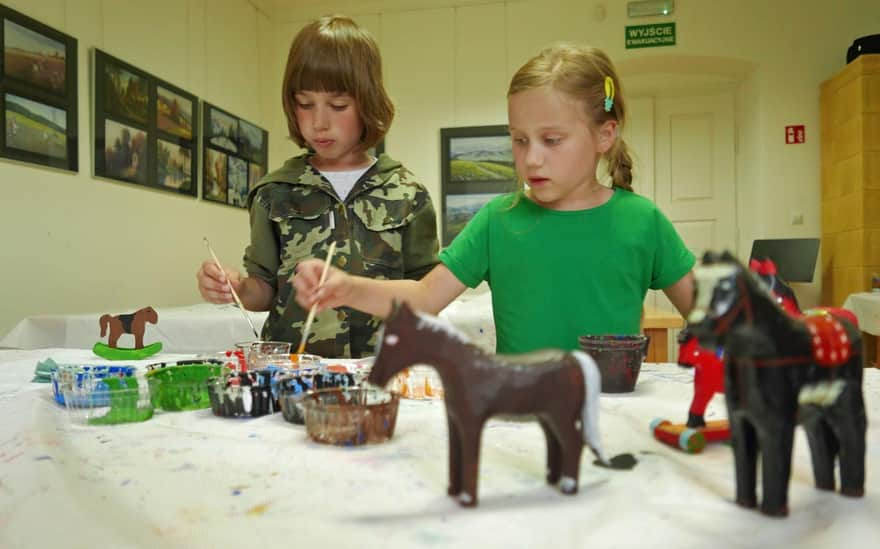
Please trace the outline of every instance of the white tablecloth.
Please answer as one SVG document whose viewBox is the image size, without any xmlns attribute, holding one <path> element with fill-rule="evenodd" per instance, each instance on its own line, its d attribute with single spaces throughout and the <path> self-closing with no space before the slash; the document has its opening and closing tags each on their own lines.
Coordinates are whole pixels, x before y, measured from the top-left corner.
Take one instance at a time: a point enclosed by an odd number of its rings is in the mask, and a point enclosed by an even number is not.
<svg viewBox="0 0 880 549">
<path fill-rule="evenodd" d="M 875 336 L 880 335 L 880 292 L 864 292 L 858 293 L 850 294 L 844 302 L 843 307 L 852 311 L 856 316 L 859 322 L 860 329 Z"/>
<path fill-rule="evenodd" d="M 652 417 L 684 419 L 691 395 L 690 372 L 669 364 L 645 364 L 635 394 L 602 396 L 600 425 L 607 453 L 633 452 L 641 462 L 627 473 L 596 468 L 585 450 L 578 496 L 564 496 L 544 483 L 545 443 L 537 424 L 490 421 L 483 433 L 478 508 L 465 510 L 445 495 L 447 479 L 447 438 L 443 401 L 402 401 L 394 439 L 380 445 L 346 448 L 310 443 L 303 428 L 285 422 L 280 414 L 256 419 L 237 420 L 213 417 L 210 411 L 159 412 L 146 423 L 101 427 L 69 426 L 65 410 L 54 403 L 49 385 L 29 383 L 37 360 L 52 356 L 58 363 L 87 359 L 91 353 L 66 350 L 0 351 L 0 547 L 400 547 L 628 547 L 651 548 L 801 547 L 814 548 L 871 547 L 880 537 L 880 371 L 866 370 L 864 386 L 869 408 L 867 496 L 856 501 L 813 489 L 808 450 L 802 430 L 797 431 L 787 519 L 770 519 L 732 504 L 734 480 L 731 450 L 723 445 L 710 446 L 701 454 L 691 456 L 656 442 L 647 430 Z M 710 407 L 710 417 L 723 416 L 723 400 L 717 396 Z"/>
<path fill-rule="evenodd" d="M 215 305 L 204 303 L 185 307 L 157 308 L 158 323 L 146 325 L 144 343 L 162 342 L 164 351 L 179 353 L 209 352 L 232 348 L 235 343 L 255 339 L 250 326 L 236 305 Z M 0 340 L 0 347 L 23 349 L 56 348 L 91 348 L 95 343 L 107 339 L 100 337 L 99 319 L 103 312 L 71 315 L 44 315 L 25 318 Z M 495 335 L 490 293 L 468 291 L 448 306 L 439 316 L 452 322 L 474 342 L 490 350 L 495 349 Z M 261 329 L 268 312 L 248 312 L 258 331 Z M 119 347 L 130 347 L 134 345 L 133 336 L 126 334 L 119 339 Z M 133 312 L 129 311 L 117 311 L 110 314 Z"/>
<path fill-rule="evenodd" d="M 239 309 L 233 305 L 215 305 L 203 303 L 183 307 L 157 308 L 158 324 L 146 324 L 144 344 L 161 341 L 166 352 L 185 353 L 211 352 L 231 348 L 237 342 L 253 340 L 253 333 Z M 28 317 L 22 320 L 0 340 L 0 348 L 28 349 L 51 348 L 89 348 L 101 340 L 98 320 L 103 312 L 65 315 L 44 315 Z M 496 335 L 491 297 L 488 287 L 485 283 L 475 289 L 469 289 L 447 306 L 438 316 L 450 322 L 460 330 L 473 342 L 490 351 L 495 351 Z M 267 312 L 248 312 L 259 332 L 267 316 Z M 133 346 L 133 336 L 125 334 L 120 339 L 119 346 Z M 134 312 L 130 311 L 117 311 L 111 314 Z"/>
</svg>

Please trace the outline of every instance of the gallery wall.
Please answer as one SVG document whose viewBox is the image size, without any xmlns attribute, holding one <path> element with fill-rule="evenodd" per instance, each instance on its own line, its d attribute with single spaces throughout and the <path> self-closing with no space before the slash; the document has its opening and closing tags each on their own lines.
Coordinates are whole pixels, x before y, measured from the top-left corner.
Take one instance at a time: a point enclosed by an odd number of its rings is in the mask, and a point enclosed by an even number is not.
<svg viewBox="0 0 880 549">
<path fill-rule="evenodd" d="M 248 235 L 248 216 L 245 210 L 181 195 L 93 176 L 91 115 L 91 50 L 95 47 L 230 112 L 266 128 L 269 116 L 277 114 L 275 98 L 262 83 L 265 69 L 262 61 L 270 58 L 272 29 L 265 14 L 246 1 L 162 0 L 147 3 L 130 0 L 6 0 L 4 5 L 78 39 L 79 173 L 74 173 L 5 160 L 0 161 L 0 227 L 4 265 L 0 286 L 0 335 L 24 317 L 39 314 L 125 312 L 149 305 L 160 307 L 198 303 L 195 275 L 199 263 L 208 256 L 202 237 L 207 236 L 223 262 L 239 266 Z"/>
</svg>

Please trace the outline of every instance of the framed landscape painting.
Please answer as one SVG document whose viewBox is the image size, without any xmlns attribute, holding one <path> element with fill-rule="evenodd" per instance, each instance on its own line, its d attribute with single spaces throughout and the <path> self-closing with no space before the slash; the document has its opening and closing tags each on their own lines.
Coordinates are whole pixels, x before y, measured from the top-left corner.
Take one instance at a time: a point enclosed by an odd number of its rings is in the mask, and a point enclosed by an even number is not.
<svg viewBox="0 0 880 549">
<path fill-rule="evenodd" d="M 198 121 L 197 97 L 138 68 L 99 50 L 95 50 L 94 63 L 95 116 L 94 141 L 95 175 L 195 197 L 197 193 L 198 157 L 196 148 Z"/>
<path fill-rule="evenodd" d="M 268 163 L 268 132 L 252 123 L 207 102 L 203 102 L 203 147 L 204 169 L 202 196 L 204 200 L 220 203 L 245 209 L 248 194 L 262 176 L 266 174 Z"/>
<path fill-rule="evenodd" d="M 3 47 L 2 70 L 0 74 L 0 115 L 4 129 L 0 144 L 0 157 L 73 171 L 78 171 L 77 90 L 77 42 L 74 38 L 0 4 L 0 43 Z"/>
<path fill-rule="evenodd" d="M 480 208 L 491 199 L 502 194 L 513 191 L 516 187 L 516 177 L 510 136 L 506 125 L 467 127 L 441 129 L 441 174 L 443 245 L 448 245 Z"/>
</svg>

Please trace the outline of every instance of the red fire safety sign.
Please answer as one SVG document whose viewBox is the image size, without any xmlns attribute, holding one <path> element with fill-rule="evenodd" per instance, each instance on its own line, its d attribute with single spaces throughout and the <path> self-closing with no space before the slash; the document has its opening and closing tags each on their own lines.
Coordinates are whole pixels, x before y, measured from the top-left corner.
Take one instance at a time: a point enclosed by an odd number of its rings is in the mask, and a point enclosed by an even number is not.
<svg viewBox="0 0 880 549">
<path fill-rule="evenodd" d="M 785 144 L 801 144 L 805 142 L 805 125 L 793 125 L 791 126 L 785 126 Z"/>
</svg>

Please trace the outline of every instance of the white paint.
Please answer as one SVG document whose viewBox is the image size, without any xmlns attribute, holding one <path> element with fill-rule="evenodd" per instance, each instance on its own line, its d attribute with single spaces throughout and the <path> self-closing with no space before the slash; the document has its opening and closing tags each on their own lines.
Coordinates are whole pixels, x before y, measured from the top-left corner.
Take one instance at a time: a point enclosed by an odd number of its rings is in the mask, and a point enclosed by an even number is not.
<svg viewBox="0 0 880 549">
<path fill-rule="evenodd" d="M 465 492 L 459 494 L 459 499 L 462 503 L 466 504 L 470 504 L 473 500 L 473 497 L 469 494 Z"/>
<path fill-rule="evenodd" d="M 399 336 L 396 334 L 390 334 L 384 337 L 384 343 L 389 346 L 396 346 L 399 341 Z"/>
<path fill-rule="evenodd" d="M 798 396 L 798 403 L 802 405 L 809 404 L 816 404 L 824 407 L 834 404 L 845 387 L 847 383 L 843 380 L 838 379 L 831 382 L 825 381 L 803 387 Z"/>
<path fill-rule="evenodd" d="M 563 476 L 560 482 L 560 487 L 562 491 L 568 493 L 572 491 L 577 487 L 577 482 L 572 477 Z"/>
<path fill-rule="evenodd" d="M 720 280 L 730 277 L 734 274 L 736 269 L 734 265 L 727 263 L 723 263 L 697 267 L 694 272 L 697 289 L 696 301 L 693 309 L 688 317 L 688 321 L 692 323 L 697 323 L 702 321 L 708 314 L 714 289 Z"/>
<path fill-rule="evenodd" d="M 582 410 L 582 424 L 584 441 L 599 460 L 606 464 L 610 463 L 605 457 L 601 445 L 601 438 L 599 428 L 599 411 L 601 384 L 601 375 L 595 362 L 588 354 L 580 351 L 573 351 L 572 355 L 579 361 L 584 376 L 585 390 L 584 404 Z"/>
</svg>

